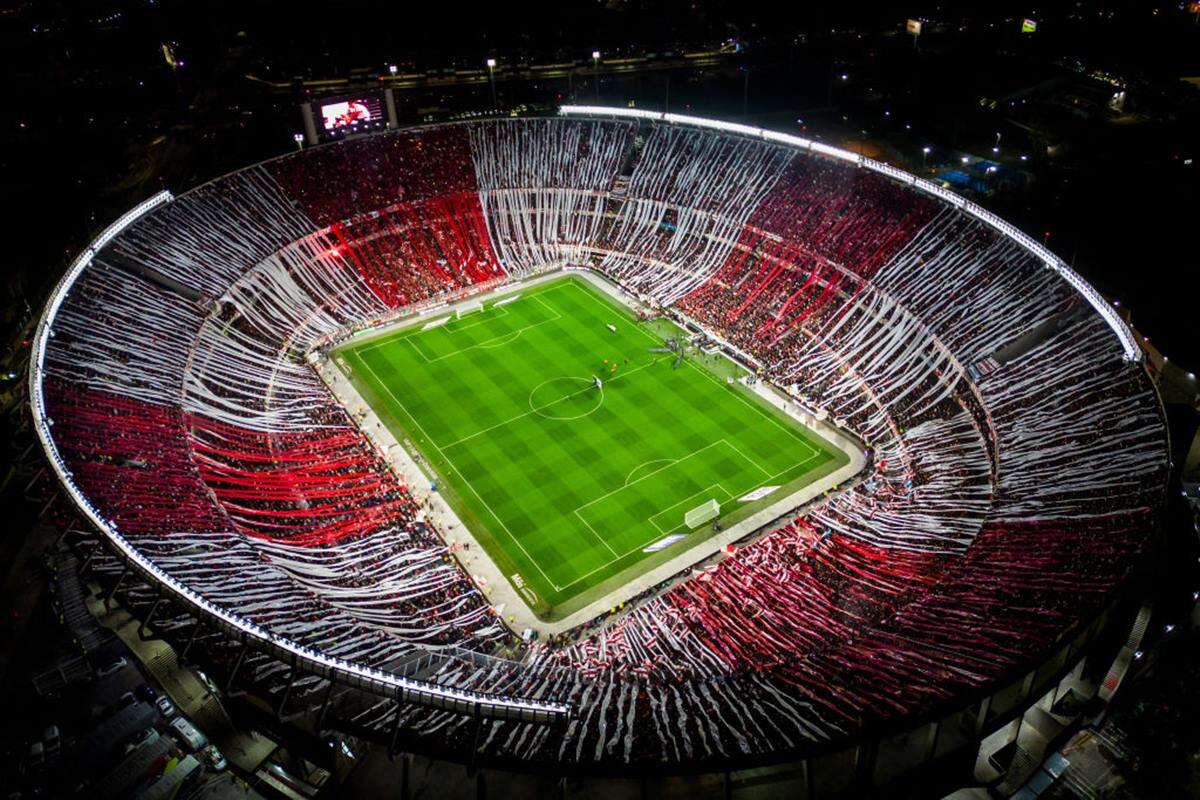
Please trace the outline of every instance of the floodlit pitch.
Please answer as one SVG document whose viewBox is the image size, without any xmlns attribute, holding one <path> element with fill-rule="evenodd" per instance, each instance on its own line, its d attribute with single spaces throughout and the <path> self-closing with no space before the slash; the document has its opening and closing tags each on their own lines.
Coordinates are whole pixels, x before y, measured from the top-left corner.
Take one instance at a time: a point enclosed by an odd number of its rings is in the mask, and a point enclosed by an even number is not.
<svg viewBox="0 0 1200 800">
<path fill-rule="evenodd" d="M 579 278 L 567 277 L 519 289 L 470 313 L 426 320 L 378 338 L 345 346 L 334 354 L 360 392 L 400 441 L 419 451 L 451 506 L 541 618 L 559 618 L 711 535 L 710 522 L 693 529 L 684 520 L 688 512 L 713 500 L 720 505 L 719 525 L 728 525 L 846 464 L 846 455 L 736 383 L 737 367 L 719 356 L 693 354 L 678 363 L 675 354 L 651 351 L 680 330 L 665 320 L 638 322 L 630 311 Z M 666 537 L 683 535 L 666 547 L 654 547 Z"/>
</svg>

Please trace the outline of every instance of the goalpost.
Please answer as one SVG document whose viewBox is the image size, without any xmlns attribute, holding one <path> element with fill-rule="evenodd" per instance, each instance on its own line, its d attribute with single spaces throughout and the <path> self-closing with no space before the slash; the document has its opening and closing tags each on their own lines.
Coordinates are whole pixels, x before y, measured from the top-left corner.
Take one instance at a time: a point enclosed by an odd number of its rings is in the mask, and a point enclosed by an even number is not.
<svg viewBox="0 0 1200 800">
<path fill-rule="evenodd" d="M 459 306 L 456 311 L 456 318 L 460 319 L 470 313 L 483 310 L 483 305 L 481 301 L 467 303 Z"/>
<path fill-rule="evenodd" d="M 715 499 L 711 499 L 702 504 L 690 510 L 685 513 L 685 523 L 691 530 L 718 517 L 720 512 L 720 505 Z"/>
</svg>

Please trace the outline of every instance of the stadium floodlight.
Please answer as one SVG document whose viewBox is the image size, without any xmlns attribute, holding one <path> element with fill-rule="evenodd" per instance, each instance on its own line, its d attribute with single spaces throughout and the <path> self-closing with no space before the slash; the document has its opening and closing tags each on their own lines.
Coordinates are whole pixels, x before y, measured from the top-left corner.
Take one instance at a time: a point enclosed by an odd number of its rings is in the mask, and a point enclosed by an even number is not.
<svg viewBox="0 0 1200 800">
<path fill-rule="evenodd" d="M 596 98 L 598 103 L 600 97 L 599 80 L 599 69 L 598 67 L 601 54 L 599 50 L 593 50 L 592 53 L 594 80 Z"/>
<path fill-rule="evenodd" d="M 492 100 L 492 106 L 494 110 L 498 106 L 494 73 L 497 62 L 495 58 L 489 57 L 486 61 Z"/>
</svg>

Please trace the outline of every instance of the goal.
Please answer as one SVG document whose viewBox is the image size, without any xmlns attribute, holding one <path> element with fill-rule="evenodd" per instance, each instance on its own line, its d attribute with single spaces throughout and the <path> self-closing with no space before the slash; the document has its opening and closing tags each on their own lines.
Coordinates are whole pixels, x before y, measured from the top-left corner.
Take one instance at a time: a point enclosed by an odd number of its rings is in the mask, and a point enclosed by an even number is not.
<svg viewBox="0 0 1200 800">
<path fill-rule="evenodd" d="M 704 503 L 690 510 L 685 513 L 685 524 L 690 528 L 695 528 L 716 518 L 720 512 L 720 504 L 714 499 L 710 499 Z"/>
<path fill-rule="evenodd" d="M 456 317 L 460 319 L 470 313 L 483 310 L 483 306 L 482 302 L 474 302 L 461 305 L 457 308 Z"/>
</svg>

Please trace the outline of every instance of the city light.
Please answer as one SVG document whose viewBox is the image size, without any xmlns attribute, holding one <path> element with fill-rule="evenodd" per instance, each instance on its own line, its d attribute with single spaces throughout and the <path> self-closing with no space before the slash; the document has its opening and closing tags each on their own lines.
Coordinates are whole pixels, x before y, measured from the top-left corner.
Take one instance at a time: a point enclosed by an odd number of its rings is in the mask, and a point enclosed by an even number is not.
<svg viewBox="0 0 1200 800">
<path fill-rule="evenodd" d="M 486 61 L 486 66 L 490 69 L 495 69 L 497 62 L 495 58 L 488 58 Z"/>
</svg>

